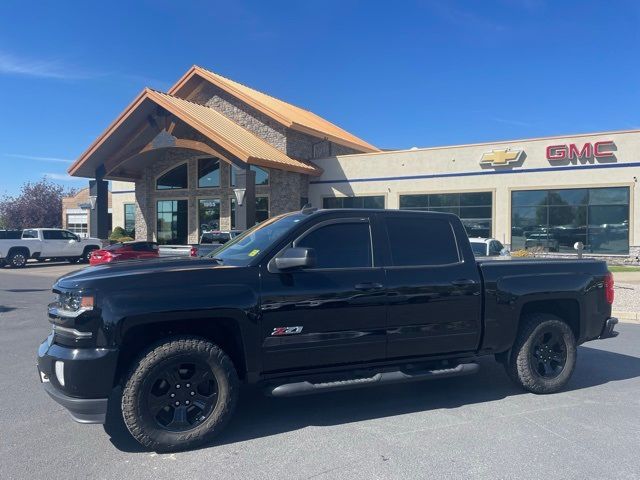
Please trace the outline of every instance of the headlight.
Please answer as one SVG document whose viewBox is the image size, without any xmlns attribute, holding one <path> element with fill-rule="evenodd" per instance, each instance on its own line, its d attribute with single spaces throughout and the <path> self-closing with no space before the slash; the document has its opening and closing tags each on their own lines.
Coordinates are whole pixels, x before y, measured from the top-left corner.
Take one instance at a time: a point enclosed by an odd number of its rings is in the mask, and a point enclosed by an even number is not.
<svg viewBox="0 0 640 480">
<path fill-rule="evenodd" d="M 76 312 L 80 310 L 85 311 L 92 310 L 94 306 L 94 297 L 91 295 L 84 294 L 80 292 L 65 292 L 58 294 L 57 302 L 60 309 L 73 312 Z"/>
</svg>

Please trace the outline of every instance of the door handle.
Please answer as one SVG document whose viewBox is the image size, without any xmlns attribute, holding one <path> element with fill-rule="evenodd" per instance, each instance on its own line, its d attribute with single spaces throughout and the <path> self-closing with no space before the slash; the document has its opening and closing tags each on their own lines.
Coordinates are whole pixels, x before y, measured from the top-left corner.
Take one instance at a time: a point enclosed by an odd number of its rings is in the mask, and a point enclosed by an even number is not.
<svg viewBox="0 0 640 480">
<path fill-rule="evenodd" d="M 354 286 L 355 290 L 366 291 L 371 291 L 380 290 L 384 288 L 382 284 L 381 283 L 373 282 L 365 282 L 363 283 L 359 283 Z"/>
<path fill-rule="evenodd" d="M 472 279 L 458 279 L 453 281 L 450 283 L 454 286 L 464 286 L 475 285 L 476 281 Z"/>
</svg>

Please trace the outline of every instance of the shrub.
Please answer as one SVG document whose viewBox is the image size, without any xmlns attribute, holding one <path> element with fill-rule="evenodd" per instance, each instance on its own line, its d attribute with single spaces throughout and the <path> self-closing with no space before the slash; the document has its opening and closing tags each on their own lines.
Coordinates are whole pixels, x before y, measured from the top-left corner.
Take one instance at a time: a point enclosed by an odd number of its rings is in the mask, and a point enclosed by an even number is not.
<svg viewBox="0 0 640 480">
<path fill-rule="evenodd" d="M 528 250 L 522 249 L 519 250 L 511 252 L 511 256 L 514 257 L 529 257 L 534 256 L 533 253 Z"/>
<path fill-rule="evenodd" d="M 109 240 L 114 241 L 120 241 L 121 238 L 126 236 L 126 234 L 125 230 L 121 227 L 115 227 L 109 237 Z"/>
</svg>

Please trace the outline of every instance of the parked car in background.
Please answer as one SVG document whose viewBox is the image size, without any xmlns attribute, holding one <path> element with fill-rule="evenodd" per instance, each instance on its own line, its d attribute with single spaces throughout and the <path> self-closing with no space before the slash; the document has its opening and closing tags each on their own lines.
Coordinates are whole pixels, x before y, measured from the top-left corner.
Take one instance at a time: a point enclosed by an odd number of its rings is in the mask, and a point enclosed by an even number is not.
<svg viewBox="0 0 640 480">
<path fill-rule="evenodd" d="M 203 233 L 200 239 L 200 245 L 207 244 L 217 243 L 218 244 L 223 244 L 234 238 L 243 232 L 240 230 L 233 230 L 229 231 L 211 231 Z"/>
<path fill-rule="evenodd" d="M 203 257 L 209 254 L 232 239 L 243 233 L 241 230 L 232 230 L 227 232 L 221 231 L 216 231 L 206 232 L 202 234 L 199 245 L 193 245 L 190 250 L 190 257 Z"/>
<path fill-rule="evenodd" d="M 19 238 L 0 239 L 0 263 L 5 263 L 14 268 L 21 268 L 25 266 L 28 259 L 32 258 L 41 261 L 49 259 L 67 260 L 71 262 L 88 262 L 92 251 L 101 248 L 101 240 L 94 238 L 82 238 L 68 230 L 51 228 L 32 228 L 23 230 Z"/>
<path fill-rule="evenodd" d="M 475 238 L 470 238 L 470 243 L 475 257 L 508 256 L 510 252 L 504 246 L 500 241 L 492 238 L 486 238 L 479 237 Z"/>
<path fill-rule="evenodd" d="M 560 248 L 560 243 L 558 239 L 554 237 L 549 233 L 543 232 L 537 232 L 535 233 L 531 233 L 526 237 L 524 246 L 526 250 L 534 248 L 541 248 L 550 252 L 559 252 Z"/>
<path fill-rule="evenodd" d="M 90 257 L 89 262 L 91 266 L 107 263 L 124 261 L 129 260 L 158 258 L 160 253 L 157 242 L 139 241 L 133 241 L 131 242 L 117 243 L 101 249 L 93 251 Z"/>
</svg>

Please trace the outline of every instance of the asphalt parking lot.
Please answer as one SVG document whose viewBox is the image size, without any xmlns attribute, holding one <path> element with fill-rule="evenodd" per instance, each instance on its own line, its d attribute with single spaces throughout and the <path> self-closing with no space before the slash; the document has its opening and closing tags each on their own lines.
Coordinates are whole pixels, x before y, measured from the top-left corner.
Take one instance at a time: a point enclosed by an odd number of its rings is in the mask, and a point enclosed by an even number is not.
<svg viewBox="0 0 640 480">
<path fill-rule="evenodd" d="M 573 478 L 640 479 L 640 324 L 620 324 L 618 338 L 589 343 L 579 348 L 577 369 L 566 391 L 545 397 L 524 393 L 510 383 L 501 367 L 491 359 L 481 361 L 481 372 L 475 376 L 286 399 L 265 398 L 253 390 L 244 390 L 234 419 L 213 445 L 190 452 L 163 455 L 141 450 L 114 414 L 106 430 L 101 425 L 81 425 L 72 421 L 65 411 L 46 396 L 40 385 L 35 366 L 36 348 L 50 331 L 44 308 L 51 298 L 50 287 L 57 276 L 79 267 L 49 263 L 32 265 L 22 270 L 0 269 L 0 436 L 0 479 L 42 478 L 183 478 L 276 479 L 303 478 L 334 479 L 417 478 L 566 479 Z"/>
</svg>

